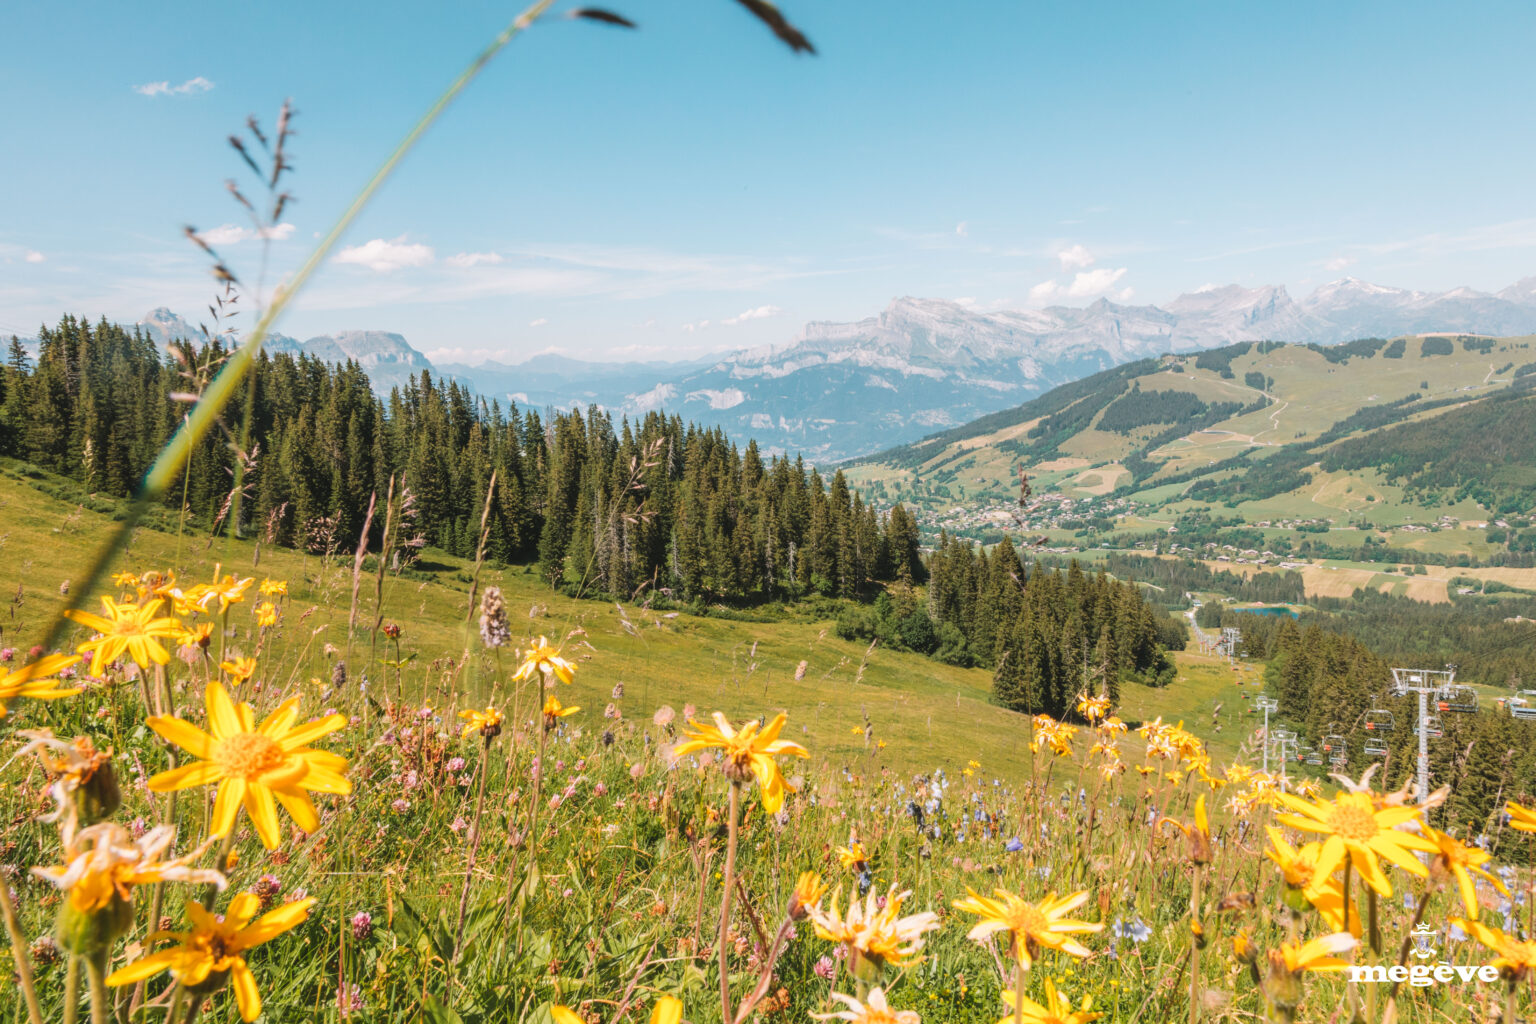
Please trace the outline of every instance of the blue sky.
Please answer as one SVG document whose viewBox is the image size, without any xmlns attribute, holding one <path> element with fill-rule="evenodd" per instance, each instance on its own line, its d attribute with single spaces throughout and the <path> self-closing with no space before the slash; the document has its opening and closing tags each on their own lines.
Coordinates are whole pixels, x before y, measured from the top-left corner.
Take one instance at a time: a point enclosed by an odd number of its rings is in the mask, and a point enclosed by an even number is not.
<svg viewBox="0 0 1536 1024">
<path fill-rule="evenodd" d="M 730 0 L 608 0 L 643 26 L 634 33 L 554 18 L 513 43 L 413 154 L 278 329 L 300 337 L 347 328 L 395 329 L 436 360 L 514 359 L 551 348 L 586 358 L 672 358 L 791 339 L 806 320 L 868 317 L 899 294 L 961 299 L 981 307 L 1163 301 L 1208 283 L 1285 284 L 1296 297 L 1345 274 L 1405 288 L 1495 290 L 1536 271 L 1532 79 L 1527 69 L 1536 5 L 1492 3 L 1088 3 L 785 0 L 784 10 L 818 46 L 819 57 L 794 56 Z M 242 168 L 224 140 L 253 111 L 269 124 L 286 95 L 299 107 L 291 186 L 298 196 L 271 251 L 268 285 L 292 269 L 422 109 L 513 12 L 505 3 L 111 3 L 0 5 L 0 81 L 6 154 L 0 164 L 0 331 L 26 334 L 65 311 L 130 320 L 161 304 L 195 319 L 214 291 L 198 254 L 179 234 L 183 223 L 231 240 L 243 222 L 222 183 Z M 248 237 L 220 247 L 245 280 L 258 279 L 262 245 Z"/>
</svg>

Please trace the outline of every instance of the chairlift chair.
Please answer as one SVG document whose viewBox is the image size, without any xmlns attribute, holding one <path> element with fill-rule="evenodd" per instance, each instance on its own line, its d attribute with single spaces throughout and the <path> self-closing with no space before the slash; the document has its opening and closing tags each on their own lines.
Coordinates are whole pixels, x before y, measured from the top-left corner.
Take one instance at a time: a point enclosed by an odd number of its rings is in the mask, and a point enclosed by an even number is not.
<svg viewBox="0 0 1536 1024">
<path fill-rule="evenodd" d="M 1444 734 L 1441 724 L 1437 716 L 1431 715 L 1426 715 L 1423 723 L 1424 733 L 1428 738 L 1442 738 Z M 1417 725 L 1414 730 L 1415 735 L 1420 734 L 1420 729 Z"/>
<path fill-rule="evenodd" d="M 1378 708 L 1373 708 L 1367 711 L 1364 721 L 1364 727 L 1367 732 L 1378 733 L 1389 733 L 1393 731 L 1395 724 L 1393 713 L 1389 710 Z"/>
<path fill-rule="evenodd" d="M 1321 766 L 1323 762 L 1322 753 L 1314 748 L 1306 756 L 1305 763 L 1315 766 Z"/>
<path fill-rule="evenodd" d="M 1507 704 L 1511 717 L 1518 719 L 1536 719 L 1536 690 L 1521 690 L 1516 696 L 1509 698 Z"/>
<path fill-rule="evenodd" d="M 1453 685 L 1441 691 L 1437 701 L 1437 709 L 1442 712 L 1469 713 L 1476 713 L 1478 705 L 1476 692 L 1469 687 L 1460 685 Z"/>
</svg>

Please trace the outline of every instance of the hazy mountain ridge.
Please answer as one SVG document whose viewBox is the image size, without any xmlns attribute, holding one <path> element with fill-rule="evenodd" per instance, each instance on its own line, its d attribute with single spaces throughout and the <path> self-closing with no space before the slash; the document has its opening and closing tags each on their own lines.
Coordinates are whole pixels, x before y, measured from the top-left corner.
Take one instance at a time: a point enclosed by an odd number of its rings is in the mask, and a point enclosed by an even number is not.
<svg viewBox="0 0 1536 1024">
<path fill-rule="evenodd" d="M 550 353 L 517 363 L 433 364 L 397 333 L 352 330 L 301 341 L 278 335 L 268 341 L 269 351 L 303 352 L 334 363 L 350 357 L 364 367 L 381 393 L 425 369 L 456 380 L 483 396 L 535 406 L 599 405 L 630 416 L 661 408 L 722 429 L 741 441 L 754 437 L 765 451 L 799 451 L 816 460 L 841 459 L 880 450 L 1013 406 L 1082 376 L 1148 356 L 1213 348 L 1248 339 L 1331 344 L 1363 337 L 1439 332 L 1508 335 L 1536 333 L 1536 276 L 1492 294 L 1461 288 L 1439 293 L 1411 291 L 1347 278 L 1321 286 L 1298 302 L 1281 286 L 1212 286 L 1179 296 L 1163 306 L 1121 304 L 1102 298 L 1084 307 L 983 311 L 943 299 L 898 298 L 877 315 L 852 322 L 811 321 L 790 341 L 689 363 L 588 362 Z M 169 310 L 157 309 L 139 323 L 159 340 L 201 333 Z"/>
</svg>

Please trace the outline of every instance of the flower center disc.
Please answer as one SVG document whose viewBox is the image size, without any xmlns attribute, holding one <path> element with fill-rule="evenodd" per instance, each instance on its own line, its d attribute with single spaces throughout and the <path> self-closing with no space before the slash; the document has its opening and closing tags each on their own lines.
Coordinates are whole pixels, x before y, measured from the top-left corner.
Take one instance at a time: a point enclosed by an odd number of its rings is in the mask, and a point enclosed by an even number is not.
<svg viewBox="0 0 1536 1024">
<path fill-rule="evenodd" d="M 229 775 L 250 779 L 279 768 L 286 762 L 286 755 L 278 743 L 267 736 L 257 733 L 239 733 L 223 740 L 215 752 L 215 759 Z"/>
<path fill-rule="evenodd" d="M 1373 813 L 1354 807 L 1340 807 L 1331 814 L 1329 823 L 1342 839 L 1360 842 L 1365 842 L 1377 836 L 1380 830 Z"/>
</svg>

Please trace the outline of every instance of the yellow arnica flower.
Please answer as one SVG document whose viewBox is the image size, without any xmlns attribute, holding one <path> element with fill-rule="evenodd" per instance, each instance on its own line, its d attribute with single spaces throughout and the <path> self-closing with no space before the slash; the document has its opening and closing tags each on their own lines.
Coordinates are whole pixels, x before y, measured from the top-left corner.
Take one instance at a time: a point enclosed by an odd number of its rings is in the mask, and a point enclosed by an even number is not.
<svg viewBox="0 0 1536 1024">
<path fill-rule="evenodd" d="M 760 786 L 763 809 L 769 813 L 777 813 L 782 807 L 785 791 L 795 791 L 784 779 L 773 757 L 784 753 L 809 759 L 809 752 L 794 742 L 777 739 L 786 721 L 786 714 L 780 713 L 759 733 L 757 721 L 745 723 L 738 732 L 719 711 L 713 714 L 715 726 L 702 726 L 693 719 L 688 719 L 693 731 L 686 733 L 687 740 L 676 747 L 673 755 L 677 757 L 711 748 L 721 748 L 725 753 L 725 771 L 733 782 L 744 782 L 750 776 L 755 776 Z"/>
<path fill-rule="evenodd" d="M 1276 794 L 1284 805 L 1298 813 L 1277 815 L 1280 824 L 1327 836 L 1318 855 L 1317 873 L 1321 876 L 1328 876 L 1347 858 L 1365 883 L 1384 896 L 1391 896 L 1392 889 L 1377 857 L 1382 857 L 1418 878 L 1427 876 L 1427 869 L 1413 856 L 1413 851 L 1437 852 L 1437 844 L 1422 836 L 1398 830 L 1398 825 L 1419 819 L 1420 809 L 1410 806 L 1377 808 L 1371 794 L 1345 792 L 1337 795 L 1333 801 L 1310 802 L 1290 794 Z"/>
<path fill-rule="evenodd" d="M 193 990 L 211 980 L 221 984 L 226 977 L 232 985 L 242 1019 L 250 1023 L 261 1014 L 261 999 L 253 976 L 241 954 L 303 923 L 316 900 L 312 897 L 288 903 L 252 921 L 261 901 L 254 893 L 236 895 L 221 920 L 192 900 L 186 903 L 186 912 L 194 927 L 187 932 L 158 932 L 150 938 L 178 940 L 175 947 L 150 954 L 112 973 L 106 981 L 113 986 L 132 985 L 168 969 L 179 983 Z"/>
<path fill-rule="evenodd" d="M 836 854 L 841 866 L 854 871 L 860 871 L 868 860 L 867 855 L 862 843 L 855 839 L 850 841 L 850 845 L 845 848 L 837 848 Z"/>
<path fill-rule="evenodd" d="M 818 872 L 803 872 L 799 876 L 791 897 L 789 908 L 789 915 L 792 919 L 799 920 L 807 916 L 811 907 L 818 907 L 828 888 Z"/>
<path fill-rule="evenodd" d="M 1536 832 L 1536 810 L 1529 809 L 1511 801 L 1506 806 L 1506 811 L 1511 816 L 1510 827 L 1516 830 L 1526 832 Z"/>
<path fill-rule="evenodd" d="M 1081 693 L 1075 710 L 1091 723 L 1105 717 L 1111 709 L 1112 705 L 1108 698 L 1099 696 L 1090 696 L 1086 693 Z"/>
<path fill-rule="evenodd" d="M 1015 992 L 1005 989 L 1001 992 L 1002 999 L 1010 1008 L 1012 1012 L 997 1023 L 1007 1024 L 1021 1020 L 1026 1024 L 1083 1024 L 1103 1017 L 1102 1013 L 1090 1012 L 1091 998 L 1085 997 L 1080 1008 L 1074 1008 L 1072 1003 L 1061 993 L 1056 990 L 1051 978 L 1045 980 L 1046 1002 L 1043 1006 L 1024 996 L 1022 1003 L 1022 1011 Z"/>
<path fill-rule="evenodd" d="M 137 574 L 129 572 L 119 572 L 112 575 L 112 581 L 114 585 L 125 590 L 136 587 L 139 582 L 139 578 Z"/>
<path fill-rule="evenodd" d="M 177 644 L 182 647 L 206 649 L 210 644 L 213 631 L 213 623 L 202 623 L 195 626 L 184 627 L 174 638 Z"/>
<path fill-rule="evenodd" d="M 230 678 L 237 682 L 243 682 L 250 678 L 255 672 L 257 667 L 257 660 L 252 657 L 238 657 L 230 661 L 221 662 L 220 667 Z"/>
<path fill-rule="evenodd" d="M 225 613 L 231 605 L 243 601 L 245 592 L 254 581 L 252 577 L 237 580 L 233 575 L 225 574 L 211 584 L 202 584 L 194 587 L 191 595 L 205 612 L 214 599 L 218 601 L 220 614 Z"/>
<path fill-rule="evenodd" d="M 1089 900 L 1086 890 L 1058 899 L 1053 892 L 1037 903 L 1030 903 L 1013 893 L 1000 889 L 995 890 L 996 899 L 984 897 L 968 888 L 969 898 L 955 901 L 954 908 L 981 916 L 981 920 L 967 935 L 972 941 L 983 942 L 998 932 L 1009 931 L 1011 943 L 1010 954 L 1027 970 L 1031 968 L 1034 958 L 1043 947 L 1080 957 L 1090 956 L 1092 952 L 1072 938 L 1073 934 L 1101 932 L 1105 925 L 1069 919 L 1065 916 Z"/>
<path fill-rule="evenodd" d="M 210 848 L 211 839 L 184 856 L 167 861 L 160 859 L 173 842 L 175 831 L 170 825 L 157 826 L 135 841 L 125 829 L 114 823 L 105 822 L 82 829 L 68 840 L 67 865 L 32 868 L 33 873 L 69 893 L 69 904 L 77 912 L 90 913 L 107 908 L 115 897 L 125 902 L 131 899 L 132 889 L 141 885 L 168 881 L 195 884 L 213 884 L 222 891 L 226 884 L 224 876 L 216 870 L 191 868 L 188 864 Z"/>
<path fill-rule="evenodd" d="M 574 664 L 561 656 L 558 649 L 549 645 L 545 637 L 541 636 L 530 648 L 522 652 L 520 665 L 513 677 L 517 682 L 532 678 L 536 674 L 552 674 L 567 684 L 572 682 L 576 668 Z"/>
<path fill-rule="evenodd" d="M 50 700 L 73 696 L 81 692 L 81 687 L 65 687 L 57 677 L 59 672 L 83 660 L 80 656 L 53 654 L 39 659 L 14 671 L 0 674 L 0 719 L 6 715 L 6 701 L 17 698 L 27 698 L 39 700 Z"/>
<path fill-rule="evenodd" d="M 345 795 L 351 791 L 345 759 L 333 753 L 310 749 L 308 743 L 346 726 L 346 717 L 335 714 L 294 727 L 298 712 L 298 697 L 288 698 L 257 727 L 250 703 L 236 704 L 218 681 L 209 682 L 204 695 L 211 734 L 181 719 L 167 716 L 150 717 L 146 723 L 161 737 L 191 752 L 199 760 L 152 777 L 148 786 L 154 792 L 166 792 L 220 782 L 210 830 L 212 835 L 227 835 L 243 805 L 263 843 L 270 850 L 280 843 L 280 830 L 273 798 L 283 805 L 303 831 L 316 832 L 320 821 L 308 791 Z"/>
<path fill-rule="evenodd" d="M 555 695 L 550 694 L 546 699 L 542 709 L 546 728 L 552 728 L 558 719 L 573 715 L 582 709 L 578 706 L 564 706 Z"/>
<path fill-rule="evenodd" d="M 1498 955 L 1489 963 L 1498 969 L 1505 979 L 1517 982 L 1525 979 L 1536 966 L 1536 941 L 1521 941 L 1516 937 L 1477 921 L 1453 917 L 1452 922 L 1460 927 L 1487 948 Z"/>
<path fill-rule="evenodd" d="M 259 589 L 260 594 L 265 597 L 280 596 L 278 595 L 286 596 L 288 593 L 288 583 L 284 580 L 274 580 L 269 578 L 265 580 L 260 584 Z"/>
<path fill-rule="evenodd" d="M 1353 935 L 1341 932 L 1314 939 L 1305 943 L 1287 942 L 1269 952 L 1269 963 L 1273 973 L 1291 976 L 1307 971 L 1337 971 L 1347 966 L 1347 961 L 1337 955 L 1355 949 L 1359 942 Z"/>
<path fill-rule="evenodd" d="M 883 990 L 877 987 L 870 991 L 865 1001 L 839 993 L 832 993 L 832 998 L 843 1004 L 845 1009 L 823 1014 L 810 1014 L 814 1019 L 846 1021 L 850 1024 L 920 1024 L 920 1015 L 914 1011 L 894 1011 L 890 1009 Z"/>
<path fill-rule="evenodd" d="M 461 738 L 466 739 L 473 734 L 477 733 L 488 739 L 499 735 L 503 718 L 502 713 L 488 705 L 484 711 L 464 710 L 459 712 L 459 717 L 468 723 L 461 729 Z"/>
<path fill-rule="evenodd" d="M 258 627 L 265 628 L 275 626 L 278 616 L 277 607 L 269 601 L 265 601 L 257 605 L 254 611 Z"/>
<path fill-rule="evenodd" d="M 671 996 L 662 996 L 653 1008 L 649 1024 L 680 1024 L 682 1017 L 682 1002 Z M 558 1024 L 587 1024 L 586 1020 L 569 1008 L 562 1005 L 555 1005 L 550 1007 L 551 1018 Z"/>
<path fill-rule="evenodd" d="M 139 605 L 118 602 L 108 597 L 102 597 L 106 617 L 75 609 L 65 612 L 68 617 L 102 634 L 98 639 L 84 642 L 76 648 L 80 654 L 94 654 L 90 669 L 91 675 L 100 675 L 106 665 L 127 652 L 140 667 L 147 668 L 153 663 L 166 664 L 171 658 L 157 639 L 177 636 L 184 630 L 180 621 L 172 617 L 156 617 L 155 613 L 163 602 L 158 599 Z"/>
<path fill-rule="evenodd" d="M 1477 874 L 1489 882 L 1499 891 L 1507 896 L 1508 890 L 1502 881 L 1481 866 L 1491 861 L 1491 854 L 1484 850 L 1468 846 L 1459 840 L 1432 828 L 1429 833 L 1439 849 L 1433 864 L 1434 871 L 1448 874 L 1455 879 L 1468 916 L 1475 919 L 1479 914 L 1479 903 L 1472 874 Z"/>
<path fill-rule="evenodd" d="M 859 975 L 859 959 L 867 959 L 877 971 L 885 966 L 901 966 L 922 949 L 924 933 L 940 927 L 935 913 L 925 912 L 901 918 L 901 908 L 910 891 L 898 893 L 893 886 L 887 895 L 884 909 L 878 906 L 876 893 L 871 889 L 862 903 L 851 892 L 845 913 L 838 912 L 842 889 L 840 885 L 831 897 L 827 908 L 808 908 L 815 932 L 822 939 L 844 945 L 850 952 L 850 969 Z"/>
<path fill-rule="evenodd" d="M 1197 798 L 1193 823 L 1187 824 L 1165 817 L 1158 819 L 1158 828 L 1168 823 L 1178 829 L 1186 837 L 1187 857 L 1191 863 L 1201 865 L 1209 863 L 1213 858 L 1213 850 L 1208 817 L 1205 805 L 1205 794 Z"/>
</svg>

